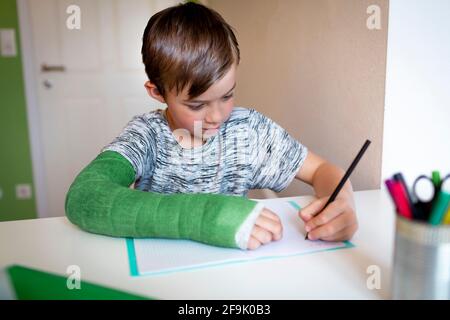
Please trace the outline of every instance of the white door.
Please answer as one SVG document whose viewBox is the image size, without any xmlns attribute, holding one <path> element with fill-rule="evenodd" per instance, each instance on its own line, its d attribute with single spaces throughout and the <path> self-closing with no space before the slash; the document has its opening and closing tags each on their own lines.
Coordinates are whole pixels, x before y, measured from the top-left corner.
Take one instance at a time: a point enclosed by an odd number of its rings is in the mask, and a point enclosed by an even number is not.
<svg viewBox="0 0 450 320">
<path fill-rule="evenodd" d="M 150 16 L 161 9 L 180 2 L 175 0 L 27 0 L 34 46 L 35 76 L 37 88 L 39 111 L 38 125 L 41 131 L 48 211 L 40 216 L 64 216 L 64 202 L 67 191 L 75 176 L 99 153 L 101 148 L 110 142 L 134 115 L 144 113 L 163 106 L 156 101 L 148 97 L 143 86 L 146 79 L 140 53 L 143 31 Z M 80 10 L 80 29 L 69 29 L 66 23 L 68 19 L 73 19 L 75 11 L 68 10 L 70 5 L 76 5 Z"/>
</svg>

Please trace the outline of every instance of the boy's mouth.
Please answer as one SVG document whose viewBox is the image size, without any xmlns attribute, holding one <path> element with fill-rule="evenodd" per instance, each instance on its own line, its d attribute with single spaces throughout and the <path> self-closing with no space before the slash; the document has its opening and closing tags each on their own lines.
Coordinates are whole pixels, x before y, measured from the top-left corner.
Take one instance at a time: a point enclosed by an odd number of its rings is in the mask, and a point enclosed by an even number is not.
<svg viewBox="0 0 450 320">
<path fill-rule="evenodd" d="M 202 128 L 202 131 L 204 135 L 211 136 L 217 134 L 219 130 L 220 126 L 219 127 L 209 128 Z"/>
<path fill-rule="evenodd" d="M 204 130 L 202 131 L 213 130 L 211 131 L 216 130 L 217 130 L 221 127 L 219 126 L 215 127 L 201 128 Z"/>
</svg>

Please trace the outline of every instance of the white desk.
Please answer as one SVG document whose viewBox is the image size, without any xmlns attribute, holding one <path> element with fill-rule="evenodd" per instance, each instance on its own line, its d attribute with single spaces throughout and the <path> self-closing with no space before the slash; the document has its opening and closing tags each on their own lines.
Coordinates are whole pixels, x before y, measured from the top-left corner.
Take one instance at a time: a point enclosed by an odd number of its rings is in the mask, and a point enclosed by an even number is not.
<svg viewBox="0 0 450 320">
<path fill-rule="evenodd" d="M 125 240 L 87 233 L 74 226 L 64 217 L 4 222 L 0 223 L 0 268 L 14 263 L 66 276 L 66 270 L 69 265 L 78 265 L 81 269 L 81 279 L 145 296 L 151 296 L 162 299 L 388 299 L 390 295 L 390 279 L 394 237 L 394 210 L 385 189 L 355 192 L 355 198 L 360 228 L 352 240 L 356 247 L 352 248 L 279 259 L 249 262 L 154 276 L 131 277 Z M 381 271 L 381 289 L 369 290 L 366 283 L 369 275 L 366 268 L 371 265 L 378 265 Z M 289 200 L 296 199 L 303 207 L 311 201 L 312 196 L 285 198 Z"/>
</svg>

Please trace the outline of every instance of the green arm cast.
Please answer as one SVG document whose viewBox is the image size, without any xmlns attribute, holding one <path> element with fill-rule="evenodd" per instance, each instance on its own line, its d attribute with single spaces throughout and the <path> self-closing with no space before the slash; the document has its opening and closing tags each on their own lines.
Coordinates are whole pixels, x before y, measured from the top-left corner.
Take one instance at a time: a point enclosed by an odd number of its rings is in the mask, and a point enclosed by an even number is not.
<svg viewBox="0 0 450 320">
<path fill-rule="evenodd" d="M 71 222 L 86 231 L 94 233 L 120 237 L 149 237 L 183 239 L 188 239 L 218 246 L 229 247 L 238 247 L 235 238 L 235 234 L 257 203 L 244 197 L 230 195 L 212 194 L 163 194 L 130 189 L 129 186 L 134 182 L 135 174 L 134 169 L 129 161 L 117 152 L 111 151 L 105 151 L 99 155 L 86 167 L 81 171 L 72 184 L 66 196 L 65 205 L 66 215 Z"/>
</svg>

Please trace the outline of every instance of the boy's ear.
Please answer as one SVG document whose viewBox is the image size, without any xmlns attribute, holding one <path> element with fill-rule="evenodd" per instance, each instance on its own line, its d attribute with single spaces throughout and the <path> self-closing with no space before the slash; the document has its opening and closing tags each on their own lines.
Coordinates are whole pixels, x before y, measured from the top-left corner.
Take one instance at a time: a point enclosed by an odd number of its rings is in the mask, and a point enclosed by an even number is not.
<svg viewBox="0 0 450 320">
<path fill-rule="evenodd" d="M 148 82 L 145 82 L 144 86 L 146 89 L 149 96 L 157 100 L 162 103 L 165 103 L 165 99 L 164 98 L 160 93 L 158 89 L 155 84 L 154 84 L 150 81 L 146 81 Z"/>
</svg>

